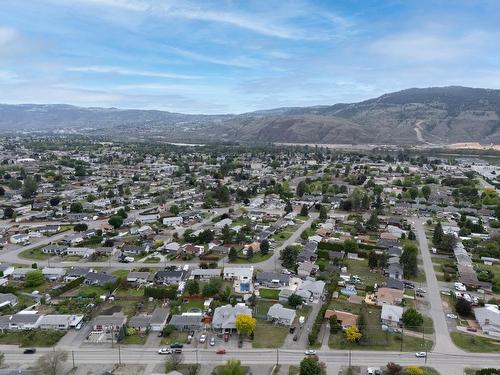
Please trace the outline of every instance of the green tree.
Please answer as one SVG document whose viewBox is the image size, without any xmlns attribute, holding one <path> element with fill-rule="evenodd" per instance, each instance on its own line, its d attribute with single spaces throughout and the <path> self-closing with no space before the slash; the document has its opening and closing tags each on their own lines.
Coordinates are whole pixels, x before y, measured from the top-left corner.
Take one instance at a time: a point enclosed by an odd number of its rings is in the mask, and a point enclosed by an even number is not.
<svg viewBox="0 0 500 375">
<path fill-rule="evenodd" d="M 270 245 L 268 240 L 266 239 L 264 239 L 260 244 L 260 252 L 264 255 L 268 254 L 268 253 L 270 249 Z"/>
<path fill-rule="evenodd" d="M 287 199 L 285 206 L 285 208 L 284 209 L 286 214 L 287 214 L 293 211 L 293 207 L 290 201 L 288 200 Z M 499 206 L 499 213 L 500 211 L 500 204 Z M 497 216 L 500 217 L 500 214 Z"/>
<path fill-rule="evenodd" d="M 378 264 L 378 257 L 374 250 L 369 253 L 368 260 L 368 265 L 371 270 L 377 268 Z"/>
<path fill-rule="evenodd" d="M 376 211 L 372 211 L 370 216 L 367 222 L 366 223 L 366 228 L 370 230 L 376 230 L 378 229 L 379 221 L 378 216 Z"/>
<path fill-rule="evenodd" d="M 295 309 L 303 303 L 303 298 L 300 296 L 294 293 L 295 294 L 291 294 L 288 298 L 288 302 L 289 306 Z"/>
<path fill-rule="evenodd" d="M 292 247 L 291 246 L 287 246 L 286 248 L 281 251 L 280 258 L 282 265 L 286 268 L 290 269 L 294 269 L 296 265 L 297 255 L 298 255 L 296 250 Z"/>
<path fill-rule="evenodd" d="M 56 350 L 48 352 L 38 359 L 37 364 L 41 372 L 45 375 L 58 375 L 63 373 L 64 365 L 68 358 L 68 352 L 64 351 L 58 349 Z"/>
<path fill-rule="evenodd" d="M 24 283 L 26 287 L 36 287 L 41 285 L 44 284 L 44 277 L 42 271 L 36 270 L 29 272 L 26 275 L 25 279 L 25 283 Z"/>
<path fill-rule="evenodd" d="M 455 303 L 455 309 L 458 314 L 464 317 L 466 317 L 472 314 L 472 308 L 471 303 L 466 300 L 463 298 L 458 298 Z"/>
<path fill-rule="evenodd" d="M 200 285 L 198 281 L 193 279 L 194 280 L 188 280 L 186 283 L 186 292 L 190 295 L 195 295 L 199 294 L 200 289 Z"/>
<path fill-rule="evenodd" d="M 434 228 L 433 237 L 433 243 L 435 246 L 439 246 L 441 243 L 444 234 L 441 223 L 439 221 Z"/>
<path fill-rule="evenodd" d="M 296 191 L 296 195 L 300 198 L 301 197 L 308 191 L 308 187 L 306 182 L 302 180 L 298 183 Z"/>
<path fill-rule="evenodd" d="M 235 359 L 234 359 L 227 361 L 225 365 L 217 367 L 217 368 L 214 373 L 216 375 L 243 375 L 247 374 L 247 372 L 246 368 L 242 366 L 240 361 Z"/>
<path fill-rule="evenodd" d="M 324 375 L 326 374 L 326 370 L 324 364 L 320 363 L 318 358 L 319 357 L 316 356 L 312 357 L 305 357 L 300 363 L 300 370 L 299 374 L 302 375 Z"/>
<path fill-rule="evenodd" d="M 79 224 L 75 224 L 73 230 L 77 232 L 82 232 L 87 230 L 88 229 L 88 225 L 84 223 L 77 223 Z"/>
<path fill-rule="evenodd" d="M 227 225 L 226 225 L 222 228 L 221 233 L 221 238 L 225 245 L 226 244 L 231 243 L 233 240 L 233 232 L 229 226 Z"/>
<path fill-rule="evenodd" d="M 38 185 L 36 181 L 33 177 L 29 176 L 24 179 L 22 194 L 23 198 L 28 198 L 32 197 L 35 192 L 36 192 Z"/>
<path fill-rule="evenodd" d="M 423 324 L 424 320 L 422 314 L 421 314 L 416 310 L 412 308 L 410 308 L 404 312 L 402 316 L 402 320 L 406 327 L 419 327 Z"/>
<path fill-rule="evenodd" d="M 176 216 L 180 213 L 180 209 L 179 206 L 174 204 L 175 205 L 170 206 L 169 210 L 170 212 L 171 213 Z"/>
<path fill-rule="evenodd" d="M 328 216 L 328 212 L 326 206 L 322 205 L 321 206 L 319 212 L 319 218 L 321 221 L 325 221 L 326 220 Z"/>
<path fill-rule="evenodd" d="M 308 208 L 306 204 L 303 204 L 301 208 L 300 215 L 300 216 L 307 217 L 309 215 Z"/>
<path fill-rule="evenodd" d="M 421 189 L 422 196 L 427 200 L 429 199 L 431 193 L 431 189 L 428 185 L 424 185 Z"/>
<path fill-rule="evenodd" d="M 329 319 L 330 328 L 330 332 L 331 334 L 335 334 L 341 331 L 342 331 L 342 327 L 340 323 L 339 323 L 336 315 L 332 315 Z"/>
<path fill-rule="evenodd" d="M 120 228 L 123 224 L 123 218 L 119 215 L 112 215 L 108 221 L 108 223 L 116 229 Z"/>
<path fill-rule="evenodd" d="M 79 202 L 73 202 L 70 206 L 70 212 L 73 213 L 82 213 L 83 211 L 83 207 L 81 203 Z"/>
<path fill-rule="evenodd" d="M 235 248 L 233 247 L 231 247 L 228 254 L 228 257 L 230 261 L 235 261 L 237 257 L 237 252 Z"/>
<path fill-rule="evenodd" d="M 417 259 L 418 250 L 416 246 L 412 244 L 406 244 L 403 248 L 403 252 L 400 259 L 400 263 L 403 268 L 403 273 L 406 278 L 417 275 L 418 270 L 418 266 Z"/>
</svg>

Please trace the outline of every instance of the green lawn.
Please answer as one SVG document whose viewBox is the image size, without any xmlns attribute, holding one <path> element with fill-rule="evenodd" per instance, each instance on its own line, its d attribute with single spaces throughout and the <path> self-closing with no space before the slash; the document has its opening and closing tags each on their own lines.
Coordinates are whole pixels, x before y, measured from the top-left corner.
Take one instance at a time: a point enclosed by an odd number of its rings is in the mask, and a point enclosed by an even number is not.
<svg viewBox="0 0 500 375">
<path fill-rule="evenodd" d="M 267 299 L 278 300 L 280 291 L 279 289 L 261 288 L 259 288 L 259 294 L 261 298 Z"/>
<path fill-rule="evenodd" d="M 438 371 L 431 367 L 420 367 L 422 368 L 424 372 L 423 375 L 440 375 L 440 373 Z"/>
<path fill-rule="evenodd" d="M 288 333 L 288 328 L 281 326 L 277 326 L 269 322 L 265 321 L 257 321 L 257 325 L 254 333 L 253 348 L 278 348 L 282 346 L 286 337 Z"/>
<path fill-rule="evenodd" d="M 149 257 L 144 260 L 144 263 L 159 263 L 161 259 L 158 257 Z"/>
<path fill-rule="evenodd" d="M 291 237 L 294 232 L 293 230 L 283 230 L 273 235 L 272 238 L 274 241 L 281 242 L 285 241 L 289 238 Z"/>
<path fill-rule="evenodd" d="M 82 258 L 82 257 L 75 255 L 68 255 L 63 258 L 65 262 L 66 261 L 72 261 L 70 262 L 76 261 L 74 262 L 81 260 Z"/>
<path fill-rule="evenodd" d="M 175 331 L 167 337 L 163 337 L 160 344 L 163 345 L 169 345 L 176 342 L 184 344 L 188 342 L 187 341 L 188 332 L 182 331 Z"/>
<path fill-rule="evenodd" d="M 262 262 L 270 258 L 273 254 L 274 253 L 270 250 L 266 255 L 262 255 L 262 253 L 258 252 L 254 253 L 253 257 L 249 259 L 243 255 L 242 255 L 234 260 L 230 261 L 230 263 L 239 264 L 253 263 L 257 263 Z"/>
<path fill-rule="evenodd" d="M 30 330 L 32 331 L 14 332 L 8 332 L 0 334 L 0 344 L 9 345 L 18 345 L 21 347 L 50 347 L 55 345 L 67 332 L 63 332 L 54 330 Z"/>
<path fill-rule="evenodd" d="M 403 351 L 414 351 L 425 350 L 424 343 L 421 337 L 404 336 L 403 338 L 398 334 L 382 331 L 380 323 L 380 317 L 381 309 L 377 307 L 368 307 L 367 322 L 367 326 L 363 343 L 354 345 L 352 349 L 373 350 L 392 350 L 396 351 L 401 350 L 401 344 Z M 355 314 L 359 314 L 362 307 L 361 305 L 352 304 L 343 299 L 336 299 L 330 303 L 329 308 L 349 312 Z M 348 344 L 344 338 L 343 332 L 334 335 L 330 335 L 329 344 L 331 349 L 345 349 L 349 348 Z M 429 350 L 432 346 L 432 341 L 426 339 L 425 344 Z"/>
<path fill-rule="evenodd" d="M 129 272 L 129 270 L 117 270 L 112 272 L 112 275 L 118 278 L 126 278 Z"/>
<path fill-rule="evenodd" d="M 79 288 L 78 293 L 78 297 L 89 298 L 99 297 L 107 292 L 103 287 L 87 285 L 84 285 Z"/>
<path fill-rule="evenodd" d="M 143 296 L 144 294 L 144 288 L 121 288 L 116 292 L 116 296 L 120 298 L 125 298 L 129 296 L 138 297 Z"/>
<path fill-rule="evenodd" d="M 195 308 L 197 308 L 203 311 L 204 307 L 204 303 L 205 301 L 204 299 L 200 299 L 196 300 L 192 299 L 194 300 L 191 300 L 187 303 L 181 303 L 180 308 L 180 312 L 182 313 L 187 312 L 192 309 Z"/>
<path fill-rule="evenodd" d="M 464 350 L 469 352 L 473 352 L 500 353 L 500 340 L 494 340 L 461 332 L 452 332 L 450 335 L 455 345 L 460 348 Z"/>
<path fill-rule="evenodd" d="M 144 345 L 147 339 L 147 335 L 145 334 L 141 334 L 135 333 L 135 334 L 127 336 L 124 337 L 120 342 L 120 344 L 127 345 Z"/>
<path fill-rule="evenodd" d="M 290 366 L 289 368 L 288 375 L 299 375 L 300 371 L 300 368 L 296 366 Z"/>
<path fill-rule="evenodd" d="M 363 284 L 372 286 L 376 283 L 380 285 L 385 279 L 383 275 L 379 272 L 370 272 L 368 265 L 368 260 L 367 259 L 363 260 L 346 260 L 348 271 L 353 275 L 357 275 L 363 280 Z"/>
<path fill-rule="evenodd" d="M 41 248 L 36 248 L 32 249 L 28 249 L 23 251 L 18 255 L 22 258 L 34 260 L 46 260 L 52 257 L 52 255 L 46 254 L 42 252 Z"/>
<path fill-rule="evenodd" d="M 424 321 L 423 325 L 420 327 L 405 327 L 405 329 L 412 331 L 420 332 L 421 333 L 423 329 L 425 333 L 426 334 L 430 334 L 434 332 L 433 322 L 432 318 L 429 317 L 425 315 L 423 315 Z"/>
</svg>

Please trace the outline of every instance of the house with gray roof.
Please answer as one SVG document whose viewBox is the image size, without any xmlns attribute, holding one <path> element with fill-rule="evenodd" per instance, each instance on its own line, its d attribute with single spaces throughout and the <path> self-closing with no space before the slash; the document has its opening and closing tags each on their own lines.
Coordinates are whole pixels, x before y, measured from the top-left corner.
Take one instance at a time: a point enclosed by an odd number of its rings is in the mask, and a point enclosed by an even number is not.
<svg viewBox="0 0 500 375">
<path fill-rule="evenodd" d="M 489 304 L 485 304 L 485 307 L 474 308 L 474 313 L 477 321 L 480 326 L 483 333 L 492 336 L 496 337 L 500 337 L 500 310 L 497 305 Z"/>
<path fill-rule="evenodd" d="M 176 329 L 180 331 L 201 329 L 202 325 L 201 316 L 199 315 L 173 315 L 170 320 L 169 325 L 173 326 Z"/>
<path fill-rule="evenodd" d="M 288 326 L 292 325 L 294 321 L 296 316 L 296 312 L 294 309 L 284 308 L 282 304 L 276 303 L 269 308 L 267 315 L 267 320 L 269 320 L 276 324 Z"/>
<path fill-rule="evenodd" d="M 14 306 L 16 305 L 18 301 L 17 296 L 11 293 L 0 293 L 0 308 L 6 306 Z"/>
<path fill-rule="evenodd" d="M 229 304 L 222 306 L 215 309 L 212 321 L 212 326 L 214 330 L 221 331 L 228 330 L 232 331 L 236 329 L 235 321 L 237 316 L 241 314 L 252 316 L 252 310 L 244 304 L 237 304 L 234 306 Z"/>
<path fill-rule="evenodd" d="M 272 288 L 278 288 L 288 286 L 290 281 L 290 276 L 285 274 L 274 272 L 262 272 L 256 275 L 256 281 L 259 285 Z"/>
</svg>

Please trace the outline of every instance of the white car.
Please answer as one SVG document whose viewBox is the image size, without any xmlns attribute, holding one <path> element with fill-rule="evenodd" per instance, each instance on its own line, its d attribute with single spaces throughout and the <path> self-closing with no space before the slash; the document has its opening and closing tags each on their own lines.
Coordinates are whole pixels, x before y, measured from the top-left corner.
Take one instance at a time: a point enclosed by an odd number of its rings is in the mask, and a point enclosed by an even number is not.
<svg viewBox="0 0 500 375">
<path fill-rule="evenodd" d="M 199 339 L 200 344 L 201 343 L 205 343 L 206 339 L 207 336 L 204 334 L 202 334 Z"/>
<path fill-rule="evenodd" d="M 167 355 L 172 354 L 172 350 L 168 348 L 162 348 L 158 350 L 158 354 L 163 355 Z"/>
<path fill-rule="evenodd" d="M 427 357 L 427 352 L 418 352 L 414 354 L 416 355 L 415 356 L 419 358 L 423 358 Z"/>
<path fill-rule="evenodd" d="M 417 288 L 416 291 L 416 292 L 425 293 L 426 293 L 426 290 L 421 288 Z"/>
<path fill-rule="evenodd" d="M 450 314 L 446 314 L 446 317 L 450 319 L 456 319 L 459 317 L 455 314 L 454 314 L 448 313 Z"/>
<path fill-rule="evenodd" d="M 215 339 L 213 336 L 210 340 L 210 346 L 215 346 Z"/>
<path fill-rule="evenodd" d="M 303 353 L 306 355 L 316 355 L 316 351 L 314 350 L 308 349 L 310 350 L 307 350 Z"/>
</svg>

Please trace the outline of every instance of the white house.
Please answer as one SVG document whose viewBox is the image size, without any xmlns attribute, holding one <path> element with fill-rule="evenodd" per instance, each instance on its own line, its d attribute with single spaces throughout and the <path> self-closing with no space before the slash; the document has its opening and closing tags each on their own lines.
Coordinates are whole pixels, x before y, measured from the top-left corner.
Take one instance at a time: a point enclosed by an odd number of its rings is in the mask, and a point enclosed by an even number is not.
<svg viewBox="0 0 500 375">
<path fill-rule="evenodd" d="M 181 225 L 183 222 L 183 218 L 179 216 L 175 216 L 177 217 L 167 217 L 163 218 L 163 225 L 168 226 Z"/>
<path fill-rule="evenodd" d="M 400 324 L 403 313 L 403 307 L 394 305 L 385 304 L 382 305 L 381 318 L 381 323 L 389 327 L 395 328 L 399 326 Z"/>
<path fill-rule="evenodd" d="M 294 309 L 284 308 L 282 304 L 276 303 L 269 308 L 267 315 L 267 319 L 277 324 L 288 326 L 292 325 L 294 321 L 296 316 L 296 312 Z"/>
</svg>

